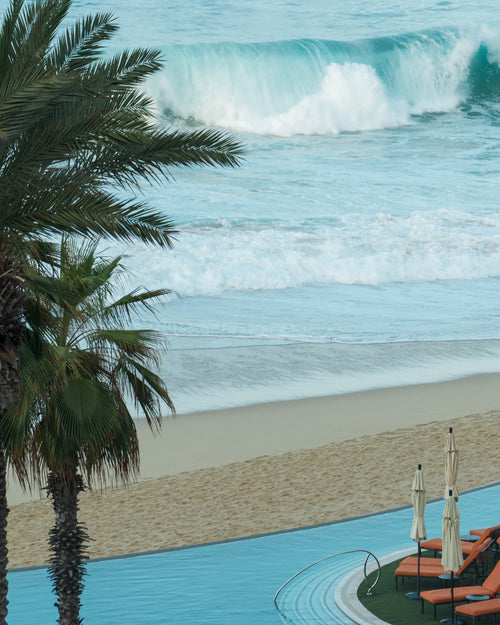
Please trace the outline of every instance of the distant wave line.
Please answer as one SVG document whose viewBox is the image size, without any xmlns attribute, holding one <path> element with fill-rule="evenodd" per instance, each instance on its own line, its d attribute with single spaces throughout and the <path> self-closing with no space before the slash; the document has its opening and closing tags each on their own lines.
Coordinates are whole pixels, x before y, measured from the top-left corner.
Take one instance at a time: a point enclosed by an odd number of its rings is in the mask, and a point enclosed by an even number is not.
<svg viewBox="0 0 500 625">
<path fill-rule="evenodd" d="M 264 346 L 273 347 L 281 347 L 289 345 L 297 346 L 302 345 L 325 345 L 356 346 L 363 347 L 368 346 L 379 347 L 391 345 L 405 345 L 426 346 L 446 344 L 455 344 L 500 343 L 500 336 L 488 338 L 450 339 L 424 339 L 420 340 L 408 339 L 368 341 L 343 341 L 324 338 L 300 336 L 295 337 L 286 335 L 255 335 L 251 336 L 230 334 L 194 334 L 166 333 L 167 337 L 183 338 L 190 339 L 217 339 L 250 340 L 248 341 L 270 340 L 274 341 L 291 339 L 292 343 L 276 343 L 274 346 L 268 343 Z M 230 346 L 216 346 L 181 348 L 176 347 L 167 349 L 169 351 L 215 350 L 222 349 L 238 349 L 246 347 L 241 345 L 232 345 Z M 262 345 L 252 345 L 251 347 L 259 347 Z"/>
</svg>

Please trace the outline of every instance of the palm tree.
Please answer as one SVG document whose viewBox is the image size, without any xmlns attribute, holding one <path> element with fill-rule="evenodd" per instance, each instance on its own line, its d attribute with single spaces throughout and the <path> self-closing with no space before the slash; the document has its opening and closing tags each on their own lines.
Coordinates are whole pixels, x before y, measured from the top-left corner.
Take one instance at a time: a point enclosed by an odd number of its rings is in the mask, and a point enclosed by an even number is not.
<svg viewBox="0 0 500 625">
<path fill-rule="evenodd" d="M 33 293 L 27 300 L 27 325 L 20 353 L 21 401 L 6 412 L 2 425 L 7 453 L 22 483 L 27 484 L 34 480 L 40 485 L 45 483 L 55 511 L 55 522 L 49 541 L 51 556 L 49 571 L 57 597 L 60 625 L 76 625 L 82 622 L 79 615 L 88 539 L 86 528 L 77 521 L 78 495 L 85 487 L 111 476 L 125 481 L 138 470 L 139 453 L 137 436 L 129 402 L 144 415 L 152 427 L 159 426 L 162 406 L 174 411 L 166 386 L 150 366 L 157 363 L 157 348 L 162 341 L 156 331 L 131 329 L 128 322 L 135 308 L 151 308 L 151 303 L 168 292 L 136 290 L 117 299 L 113 299 L 113 281 L 122 270 L 120 257 L 110 260 L 96 257 L 96 243 L 85 242 L 79 247 L 69 238 L 63 238 L 58 266 L 48 277 L 35 270 L 26 272 Z"/>
<path fill-rule="evenodd" d="M 118 28 L 109 14 L 101 13 L 82 19 L 67 29 L 60 27 L 71 5 L 71 0 L 11 0 L 0 25 L 0 420 L 18 396 L 18 355 L 24 322 L 24 284 L 23 269 L 33 244 L 65 232 L 93 236 L 113 237 L 127 241 L 134 239 L 163 246 L 171 246 L 174 225 L 166 216 L 133 197 L 132 192 L 142 182 L 170 179 L 170 167 L 200 165 L 237 165 L 242 148 L 228 135 L 214 130 L 172 131 L 159 128 L 153 121 L 152 103 L 140 90 L 141 83 L 162 66 L 159 52 L 147 49 L 126 51 L 109 58 L 104 57 L 102 47 Z M 8 515 L 3 444 L 0 439 L 0 625 L 7 623 L 7 567 L 6 522 Z"/>
</svg>

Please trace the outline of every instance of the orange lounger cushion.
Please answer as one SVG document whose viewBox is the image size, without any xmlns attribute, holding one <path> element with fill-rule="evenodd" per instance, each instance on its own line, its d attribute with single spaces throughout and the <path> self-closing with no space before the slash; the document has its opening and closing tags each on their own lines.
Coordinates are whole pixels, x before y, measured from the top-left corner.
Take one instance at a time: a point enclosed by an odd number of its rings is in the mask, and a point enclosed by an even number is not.
<svg viewBox="0 0 500 625">
<path fill-rule="evenodd" d="M 420 543 L 422 548 L 436 551 L 442 551 L 442 538 L 434 538 L 429 540 Z M 466 554 L 470 554 L 473 548 L 475 543 L 470 541 L 461 541 L 462 553 Z"/>
<path fill-rule="evenodd" d="M 449 573 L 442 568 L 440 558 L 420 558 L 420 567 L 418 564 L 418 558 L 413 557 L 403 558 L 394 574 L 396 587 L 398 587 L 398 577 L 415 577 L 419 575 L 422 577 L 437 578 L 442 574 Z M 464 572 L 477 561 L 481 554 L 487 550 L 492 542 L 498 536 L 490 536 L 483 540 L 479 539 L 474 545 L 474 547 L 470 554 L 466 557 L 462 565 L 455 575 L 460 578 Z"/>
<path fill-rule="evenodd" d="M 454 599 L 457 601 L 465 601 L 468 595 L 477 595 L 493 597 L 500 592 L 500 561 L 494 567 L 481 586 L 462 586 L 454 588 Z M 430 603 L 435 606 L 444 603 L 451 603 L 451 591 L 448 587 L 442 589 L 438 589 L 422 591 L 420 594 L 421 599 Z"/>
<path fill-rule="evenodd" d="M 420 566 L 441 566 L 441 558 L 434 558 L 420 557 Z M 401 561 L 400 565 L 408 565 L 417 566 L 419 558 L 415 556 L 408 556 Z"/>
<path fill-rule="evenodd" d="M 436 566 L 432 567 L 420 567 L 420 577 L 429 577 L 434 578 L 439 577 L 439 575 L 447 573 L 441 566 Z M 417 570 L 416 566 L 407 565 L 407 566 L 400 565 L 395 571 L 395 576 L 406 577 L 413 577 L 417 576 Z"/>
<path fill-rule="evenodd" d="M 474 529 L 469 531 L 469 534 L 474 535 L 481 536 L 485 536 L 487 532 L 492 532 L 500 528 L 500 525 L 496 525 L 488 528 L 478 529 Z"/>
<path fill-rule="evenodd" d="M 432 604 L 437 605 L 451 602 L 451 588 L 441 588 L 443 589 L 438 589 L 423 591 L 420 592 L 420 597 L 426 601 L 430 602 Z M 483 586 L 468 586 L 460 587 L 454 587 L 454 601 L 460 602 L 461 601 L 465 601 L 468 595 L 487 595 L 491 597 L 495 596 L 495 592 L 487 591 Z"/>
<path fill-rule="evenodd" d="M 457 606 L 455 610 L 458 613 L 474 617 L 479 617 L 484 615 L 493 614 L 500 612 L 500 598 L 494 598 L 483 601 L 479 601 Z"/>
<path fill-rule="evenodd" d="M 457 573 L 457 576 L 459 576 L 488 548 L 492 541 L 491 537 L 481 540 L 479 540 L 475 543 L 472 551 L 466 558 L 462 566 Z M 413 576 L 417 575 L 418 557 L 410 556 L 403 559 L 395 573 L 395 575 L 400 575 L 411 576 L 413 573 L 398 573 L 397 571 L 402 567 L 414 570 Z M 420 558 L 420 570 L 434 569 L 438 567 L 442 569 L 441 564 L 441 558 Z"/>
<path fill-rule="evenodd" d="M 474 529 L 469 532 L 470 535 L 479 536 L 478 541 L 461 541 L 462 551 L 465 554 L 470 554 L 474 548 L 474 545 L 480 540 L 484 540 L 493 533 L 498 531 L 500 529 L 500 525 L 479 529 Z M 421 548 L 438 551 L 442 549 L 442 538 L 434 538 L 420 542 Z"/>
</svg>

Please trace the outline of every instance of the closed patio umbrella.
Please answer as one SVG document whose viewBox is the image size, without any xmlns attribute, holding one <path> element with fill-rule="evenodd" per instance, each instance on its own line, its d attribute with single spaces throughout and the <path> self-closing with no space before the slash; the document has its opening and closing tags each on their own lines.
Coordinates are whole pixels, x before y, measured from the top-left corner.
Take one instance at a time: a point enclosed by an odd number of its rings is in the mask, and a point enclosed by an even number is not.
<svg viewBox="0 0 500 625">
<path fill-rule="evenodd" d="M 451 619 L 445 619 L 441 620 L 441 625 L 457 625 L 456 615 L 454 609 L 454 597 L 453 593 L 454 583 L 454 574 L 459 570 L 463 563 L 463 557 L 460 538 L 460 517 L 457 505 L 451 488 L 446 499 L 443 515 L 442 528 L 443 533 L 442 544 L 442 552 L 441 563 L 444 570 L 451 573 Z"/>
<path fill-rule="evenodd" d="M 406 597 L 410 599 L 420 599 L 420 567 L 421 549 L 420 542 L 427 539 L 424 515 L 426 500 L 426 494 L 423 473 L 421 464 L 419 463 L 412 483 L 411 496 L 414 512 L 410 536 L 414 541 L 418 543 L 417 588 L 416 592 L 407 593 Z"/>
<path fill-rule="evenodd" d="M 457 484 L 459 456 L 454 437 L 453 428 L 450 426 L 445 447 L 446 456 L 445 465 L 445 478 L 446 486 L 444 494 L 445 500 L 448 496 L 449 490 L 452 490 L 455 501 L 458 501 L 459 496 L 459 492 Z"/>
</svg>

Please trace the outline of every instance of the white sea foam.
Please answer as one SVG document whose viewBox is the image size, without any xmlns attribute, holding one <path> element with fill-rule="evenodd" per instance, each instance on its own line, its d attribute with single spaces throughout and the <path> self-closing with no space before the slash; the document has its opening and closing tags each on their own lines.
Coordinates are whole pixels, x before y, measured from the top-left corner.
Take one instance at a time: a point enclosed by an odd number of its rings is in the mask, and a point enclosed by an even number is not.
<svg viewBox="0 0 500 625">
<path fill-rule="evenodd" d="M 409 122 L 408 108 L 403 101 L 391 102 L 387 95 L 385 88 L 372 67 L 357 63 L 347 63 L 343 65 L 332 63 L 327 68 L 319 90 L 303 98 L 285 112 L 261 117 L 255 117 L 245 120 L 237 120 L 228 118 L 219 120 L 220 125 L 242 131 L 287 136 L 298 133 L 306 135 L 321 134 L 336 134 L 343 131 L 359 131 L 398 126 Z"/>
<path fill-rule="evenodd" d="M 401 96 L 405 101 L 411 114 L 417 115 L 432 112 L 442 112 L 454 109 L 467 95 L 470 62 L 479 45 L 479 39 L 477 33 L 473 36 L 463 36 L 457 37 L 449 48 L 444 48 L 436 41 L 417 40 L 404 49 L 396 52 L 397 57 L 396 68 L 391 79 L 393 91 Z"/>
<path fill-rule="evenodd" d="M 140 247 L 134 250 L 132 266 L 143 272 L 144 280 L 165 285 L 184 296 L 213 295 L 232 290 L 246 291 L 268 289 L 281 289 L 323 284 L 345 284 L 376 285 L 394 282 L 429 282 L 437 280 L 475 280 L 500 276 L 500 214 L 486 217 L 468 215 L 447 210 L 417 212 L 401 216 L 379 213 L 373 216 L 352 214 L 330 224 L 246 223 L 226 221 L 191 225 L 184 228 L 174 250 L 155 252 L 155 264 L 151 264 L 150 251 Z"/>
<path fill-rule="evenodd" d="M 309 91 L 285 84 L 284 88 L 288 93 L 279 92 L 262 78 L 251 76 L 246 86 L 240 85 L 241 77 L 235 80 L 232 73 L 236 68 L 221 76 L 219 67 L 208 81 L 201 75 L 188 85 L 179 85 L 177 81 L 165 78 L 159 80 L 151 89 L 160 109 L 167 109 L 179 117 L 243 132 L 281 136 L 327 134 L 337 134 L 343 131 L 358 131 L 399 126 L 409 123 L 410 106 L 401 98 L 390 98 L 372 66 L 356 63 L 330 63 L 316 82 L 311 83 Z M 267 80 L 274 79 L 272 74 Z"/>
<path fill-rule="evenodd" d="M 488 25 L 483 25 L 480 30 L 482 40 L 486 46 L 488 52 L 487 57 L 490 64 L 495 64 L 500 67 L 500 42 L 497 30 Z"/>
</svg>

